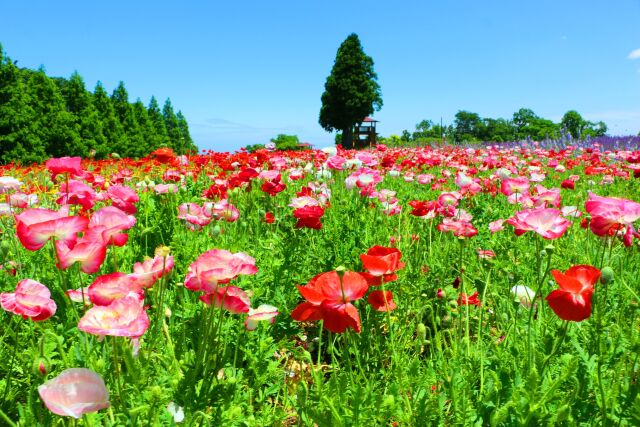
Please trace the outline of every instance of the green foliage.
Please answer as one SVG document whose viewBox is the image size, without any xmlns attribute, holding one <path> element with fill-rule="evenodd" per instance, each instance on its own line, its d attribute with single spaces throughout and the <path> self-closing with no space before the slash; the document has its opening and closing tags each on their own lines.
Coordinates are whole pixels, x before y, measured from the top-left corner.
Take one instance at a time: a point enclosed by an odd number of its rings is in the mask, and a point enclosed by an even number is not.
<svg viewBox="0 0 640 427">
<path fill-rule="evenodd" d="M 179 153 L 198 150 L 189 133 L 187 121 L 182 113 L 174 114 L 170 101 L 163 114 L 153 96 L 147 110 L 139 101 L 133 104 L 129 102 L 124 83 L 120 82 L 110 98 L 101 83 L 97 84 L 94 93 L 87 91 L 82 77 L 75 71 L 68 79 L 47 77 L 43 69 L 35 71 L 17 67 L 0 46 L 0 164 L 15 161 L 25 164 L 41 161 L 50 157 L 95 155 L 96 158 L 103 158 L 112 153 L 132 157 L 142 157 L 161 146 L 169 146 Z M 167 128 L 171 129 L 170 139 Z"/>
<path fill-rule="evenodd" d="M 305 147 L 300 145 L 299 139 L 297 135 L 278 134 L 277 137 L 271 139 L 270 141 L 274 143 L 277 150 L 292 150 L 296 151 L 305 149 Z"/>
<path fill-rule="evenodd" d="M 352 148 L 352 128 L 366 117 L 381 108 L 383 104 L 376 73 L 373 68 L 374 63 L 372 59 L 364 53 L 359 39 L 356 34 L 351 34 L 339 47 L 332 70 L 325 83 L 325 90 L 321 97 L 322 105 L 319 117 L 319 123 L 325 130 L 330 131 L 338 130 L 342 131 L 342 143 L 345 148 Z"/>
<path fill-rule="evenodd" d="M 563 115 L 560 126 L 574 138 L 583 138 L 589 136 L 593 137 L 606 135 L 607 128 L 606 124 L 601 121 L 595 123 L 585 120 L 576 110 L 570 110 Z"/>
</svg>

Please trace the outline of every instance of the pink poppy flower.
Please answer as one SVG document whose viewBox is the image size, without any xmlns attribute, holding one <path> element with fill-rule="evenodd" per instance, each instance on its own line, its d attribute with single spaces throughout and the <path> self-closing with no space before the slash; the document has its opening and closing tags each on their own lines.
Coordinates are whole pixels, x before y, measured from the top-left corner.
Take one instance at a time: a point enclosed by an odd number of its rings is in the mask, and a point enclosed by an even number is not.
<svg viewBox="0 0 640 427">
<path fill-rule="evenodd" d="M 0 176 L 0 194 L 8 192 L 10 189 L 15 191 L 19 190 L 23 183 L 20 181 L 10 176 Z"/>
<path fill-rule="evenodd" d="M 80 320 L 78 324 L 78 329 L 91 334 L 101 336 L 123 336 L 136 338 L 142 336 L 149 326 L 149 319 L 144 308 L 144 301 L 140 299 L 137 294 L 132 294 L 116 300 L 107 306 L 95 306 L 89 309 Z"/>
<path fill-rule="evenodd" d="M 235 253 L 220 249 L 212 249 L 200 255 L 195 262 L 189 266 L 187 275 L 184 284 L 186 288 L 195 291 L 203 291 L 206 293 L 213 293 L 219 284 L 225 284 L 240 275 L 251 275 L 256 274 L 258 270 L 255 265 L 255 259 L 248 255 L 241 252 Z"/>
<path fill-rule="evenodd" d="M 49 289 L 44 285 L 36 281 L 29 279 L 25 279 L 18 282 L 15 293 L 0 293 L 0 306 L 7 311 L 17 315 L 21 315 L 24 319 L 29 318 L 35 321 L 43 321 L 55 314 L 57 307 L 55 303 L 50 297 L 51 295 Z"/>
<path fill-rule="evenodd" d="M 108 195 L 112 201 L 113 205 L 128 214 L 132 215 L 136 213 L 136 208 L 135 204 L 139 201 L 139 197 L 137 193 L 132 189 L 128 187 L 120 185 L 111 185 L 107 191 Z"/>
<path fill-rule="evenodd" d="M 91 306 L 92 304 L 89 298 L 88 291 L 88 286 L 83 288 L 75 289 L 70 289 L 65 292 L 71 301 L 78 303 L 83 303 L 88 306 Z"/>
<path fill-rule="evenodd" d="M 504 195 L 509 196 L 513 194 L 525 194 L 525 195 L 529 193 L 529 180 L 525 177 L 518 177 L 516 178 L 506 178 L 502 179 L 501 184 L 500 190 Z"/>
<path fill-rule="evenodd" d="M 108 245 L 112 245 L 120 247 L 125 245 L 128 240 L 128 235 L 120 232 L 132 228 L 136 222 L 136 218 L 132 215 L 128 215 L 117 207 L 113 206 L 107 206 L 96 211 L 91 217 L 89 224 L 88 234 L 84 235 L 89 239 L 99 241 L 98 236 Z"/>
<path fill-rule="evenodd" d="M 207 215 L 204 210 L 201 206 L 195 203 L 183 203 L 178 207 L 179 213 L 177 218 L 185 220 L 189 224 L 192 230 L 198 230 L 207 225 L 211 222 L 211 215 Z"/>
<path fill-rule="evenodd" d="M 464 237 L 469 238 L 477 235 L 478 231 L 470 222 L 462 220 L 454 220 L 450 218 L 444 218 L 442 223 L 437 226 L 437 229 L 442 232 L 451 232 L 457 237 Z"/>
<path fill-rule="evenodd" d="M 27 250 L 34 251 L 38 250 L 44 246 L 50 238 L 54 237 L 59 241 L 75 242 L 77 238 L 77 233 L 84 231 L 89 221 L 87 218 L 79 216 L 68 216 L 68 208 L 63 208 L 58 211 L 38 208 L 34 208 L 25 211 L 15 216 L 17 235 L 21 243 Z"/>
<path fill-rule="evenodd" d="M 133 278 L 126 274 L 121 272 L 115 272 L 109 274 L 98 276 L 88 288 L 88 294 L 90 299 L 93 304 L 101 306 L 108 306 L 115 300 L 123 298 L 128 295 L 135 294 L 142 300 L 144 296 L 143 290 L 139 283 Z"/>
<path fill-rule="evenodd" d="M 498 219 L 498 220 L 491 222 L 488 226 L 491 233 L 493 234 L 497 232 L 502 231 L 504 228 L 504 220 L 502 219 Z"/>
<path fill-rule="evenodd" d="M 173 255 L 165 257 L 161 256 L 156 256 L 156 257 L 148 259 L 142 262 L 135 263 L 133 267 L 133 273 L 128 276 L 135 280 L 142 288 L 151 288 L 158 279 L 173 269 L 174 263 Z"/>
<path fill-rule="evenodd" d="M 223 199 L 218 202 L 214 203 L 206 203 L 204 207 L 204 213 L 218 220 L 223 220 L 227 222 L 235 222 L 239 218 L 240 214 L 239 210 L 232 204 L 225 199 Z"/>
<path fill-rule="evenodd" d="M 56 201 L 57 204 L 62 205 L 80 205 L 84 210 L 88 210 L 92 208 L 96 201 L 96 194 L 94 190 L 83 182 L 74 180 L 70 180 L 67 182 L 63 182 L 60 186 L 59 192 L 60 196 Z"/>
<path fill-rule="evenodd" d="M 565 233 L 571 222 L 561 216 L 561 211 L 551 208 L 534 208 L 517 212 L 514 216 L 508 219 L 507 223 L 515 227 L 515 235 L 519 236 L 528 231 L 533 231 L 539 234 L 547 240 L 559 238 Z"/>
<path fill-rule="evenodd" d="M 55 246 L 58 259 L 58 267 L 63 270 L 68 268 L 77 262 L 81 265 L 81 271 L 88 274 L 96 273 L 100 268 L 106 256 L 106 246 L 104 242 L 91 240 L 84 237 L 76 243 L 72 242 L 56 241 Z"/>
<path fill-rule="evenodd" d="M 209 305 L 213 304 L 217 308 L 222 308 L 232 313 L 238 314 L 243 313 L 248 313 L 250 308 L 250 301 L 248 295 L 240 288 L 233 286 L 229 286 L 225 287 L 218 287 L 214 293 L 210 293 L 200 296 L 199 299 L 206 304 Z"/>
<path fill-rule="evenodd" d="M 615 233 L 619 230 L 623 230 L 623 241 L 626 247 L 631 246 L 634 235 L 638 235 L 632 224 L 640 218 L 640 203 L 625 199 L 608 197 L 601 197 L 589 192 L 589 198 L 585 205 L 587 212 L 591 215 L 590 228 L 593 233 L 599 236 L 604 236 Z"/>
<path fill-rule="evenodd" d="M 55 180 L 56 176 L 62 174 L 67 173 L 73 176 L 82 176 L 83 174 L 80 157 L 63 157 L 61 158 L 52 158 L 48 160 L 45 164 L 45 166 L 52 175 L 52 180 Z"/>
<path fill-rule="evenodd" d="M 86 413 L 94 412 L 110 407 L 109 393 L 102 378 L 97 373 L 85 368 L 71 368 L 63 371 L 56 377 L 39 386 L 38 392 L 46 407 L 52 412 L 61 416 L 68 416 L 79 419 Z"/>
<path fill-rule="evenodd" d="M 259 321 L 269 321 L 272 325 L 275 321 L 275 317 L 279 314 L 277 308 L 273 306 L 264 304 L 255 309 L 251 308 L 249 309 L 247 318 L 245 320 L 245 329 L 251 331 L 256 329 Z"/>
</svg>

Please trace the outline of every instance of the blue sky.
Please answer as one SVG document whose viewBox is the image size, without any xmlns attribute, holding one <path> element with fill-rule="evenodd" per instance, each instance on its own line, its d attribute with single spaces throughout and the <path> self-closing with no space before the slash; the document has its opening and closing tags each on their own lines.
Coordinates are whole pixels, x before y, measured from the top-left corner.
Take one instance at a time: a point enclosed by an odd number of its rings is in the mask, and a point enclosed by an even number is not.
<svg viewBox="0 0 640 427">
<path fill-rule="evenodd" d="M 279 133 L 295 134 L 319 147 L 330 144 L 334 137 L 318 125 L 320 97 L 340 43 L 352 32 L 358 33 L 366 53 L 373 58 L 385 106 L 376 115 L 381 135 L 398 134 L 404 129 L 412 130 L 421 119 L 450 122 L 459 109 L 474 111 L 485 117 L 509 117 L 520 107 L 529 107 L 541 116 L 557 120 L 569 109 L 575 109 L 588 119 L 605 121 L 614 135 L 640 132 L 640 0 L 596 1 L 558 0 L 416 1 L 234 1 L 111 1 L 3 1 L 0 40 L 7 54 L 21 66 L 36 68 L 42 64 L 50 75 L 67 77 L 77 69 L 91 91 L 99 79 L 110 93 L 122 79 L 132 101 L 139 97 L 147 104 L 152 94 L 162 103 L 167 97 L 186 115 L 195 142 L 203 149 L 232 150 L 248 144 L 263 143 Z"/>
</svg>

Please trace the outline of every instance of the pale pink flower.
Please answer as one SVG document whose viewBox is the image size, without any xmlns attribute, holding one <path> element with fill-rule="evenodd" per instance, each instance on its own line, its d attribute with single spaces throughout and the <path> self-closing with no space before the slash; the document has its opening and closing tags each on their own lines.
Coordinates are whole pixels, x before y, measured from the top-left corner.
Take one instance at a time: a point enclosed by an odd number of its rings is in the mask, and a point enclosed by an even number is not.
<svg viewBox="0 0 640 427">
<path fill-rule="evenodd" d="M 137 294 L 133 294 L 114 301 L 109 306 L 95 306 L 89 309 L 80 320 L 78 324 L 78 329 L 91 334 L 101 336 L 123 336 L 136 338 L 142 336 L 149 326 L 149 319 L 144 308 L 144 301 L 140 299 Z"/>
<path fill-rule="evenodd" d="M 54 301 L 50 298 L 51 296 L 49 289 L 44 285 L 36 281 L 29 279 L 24 279 L 18 282 L 15 293 L 0 293 L 0 306 L 5 310 L 14 314 L 22 316 L 24 319 L 29 318 L 35 321 L 43 321 L 55 314 L 57 307 Z"/>
<path fill-rule="evenodd" d="M 258 270 L 255 265 L 255 259 L 241 252 L 235 253 L 220 249 L 212 249 L 200 255 L 195 262 L 189 266 L 187 275 L 184 284 L 186 288 L 195 291 L 203 291 L 207 293 L 213 293 L 219 284 L 225 284 L 240 275 L 254 275 Z"/>
<path fill-rule="evenodd" d="M 504 221 L 503 219 L 499 219 L 497 220 L 492 222 L 488 224 L 489 229 L 492 234 L 503 230 L 504 228 Z"/>
<path fill-rule="evenodd" d="M 114 301 L 125 297 L 131 294 L 136 294 L 140 300 L 144 298 L 142 286 L 133 278 L 126 274 L 121 272 L 116 272 L 99 276 L 91 284 L 88 289 L 89 298 L 93 304 L 101 306 L 108 306 Z"/>
<path fill-rule="evenodd" d="M 533 231 L 539 234 L 546 239 L 555 239 L 560 237 L 565 233 L 571 222 L 561 216 L 561 211 L 551 208 L 534 208 L 516 212 L 514 216 L 508 219 L 507 223 L 515 227 L 515 235 L 519 236 L 528 231 Z"/>
<path fill-rule="evenodd" d="M 509 196 L 513 194 L 529 194 L 529 180 L 525 177 L 517 177 L 515 178 L 503 178 L 501 182 L 501 191 L 504 195 Z"/>
<path fill-rule="evenodd" d="M 261 304 L 257 309 L 249 308 L 248 316 L 245 320 L 245 326 L 246 330 L 252 331 L 256 329 L 259 321 L 269 321 L 272 325 L 275 321 L 275 317 L 279 314 L 277 308 L 273 306 L 265 304 Z"/>
<path fill-rule="evenodd" d="M 79 419 L 86 413 L 93 412 L 110 407 L 109 393 L 102 378 L 97 373 L 85 368 L 71 368 L 63 371 L 56 377 L 39 386 L 38 392 L 46 407 L 52 412 L 61 416 L 68 416 Z"/>
<path fill-rule="evenodd" d="M 169 255 L 168 257 L 158 256 L 146 260 L 141 263 L 139 261 L 133 265 L 133 273 L 128 276 L 134 279 L 142 288 L 150 288 L 161 277 L 165 274 L 171 271 L 174 265 L 174 261 L 173 257 Z"/>
<path fill-rule="evenodd" d="M 204 208 L 199 205 L 195 203 L 184 203 L 178 206 L 179 213 L 177 218 L 185 220 L 189 224 L 192 230 L 198 230 L 211 222 L 211 215 L 207 215 Z"/>
</svg>

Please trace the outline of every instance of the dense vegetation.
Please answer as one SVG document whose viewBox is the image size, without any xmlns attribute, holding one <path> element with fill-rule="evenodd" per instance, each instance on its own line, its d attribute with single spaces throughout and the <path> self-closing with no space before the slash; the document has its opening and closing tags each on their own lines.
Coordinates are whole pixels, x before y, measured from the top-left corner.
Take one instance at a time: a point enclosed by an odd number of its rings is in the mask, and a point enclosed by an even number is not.
<svg viewBox="0 0 640 427">
<path fill-rule="evenodd" d="M 104 158 L 113 153 L 128 157 L 142 157 L 161 146 L 171 147 L 177 153 L 198 150 L 190 136 L 187 121 L 180 111 L 175 113 L 169 98 L 161 109 L 154 96 L 146 107 L 139 98 L 133 103 L 129 102 L 128 94 L 122 81 L 110 96 L 99 81 L 93 93 L 86 90 L 82 77 L 76 71 L 68 79 L 47 76 L 42 67 L 36 71 L 20 67 L 4 53 L 0 45 L 0 163 L 17 162 L 24 164 L 42 161 L 50 157 L 73 156 Z"/>
<path fill-rule="evenodd" d="M 566 112 L 559 123 L 540 117 L 530 109 L 522 108 L 513 114 L 512 119 L 496 118 L 483 118 L 477 113 L 462 110 L 457 112 L 453 124 L 448 125 L 437 123 L 426 119 L 417 124 L 413 132 L 404 129 L 401 136 L 391 135 L 387 142 L 393 145 L 400 145 L 408 143 L 427 143 L 443 139 L 447 141 L 460 143 L 481 141 L 494 142 L 522 141 L 528 139 L 538 141 L 570 138 L 577 139 L 604 136 L 607 131 L 607 126 L 602 120 L 595 123 L 584 119 L 577 111 L 571 110 Z"/>
</svg>

